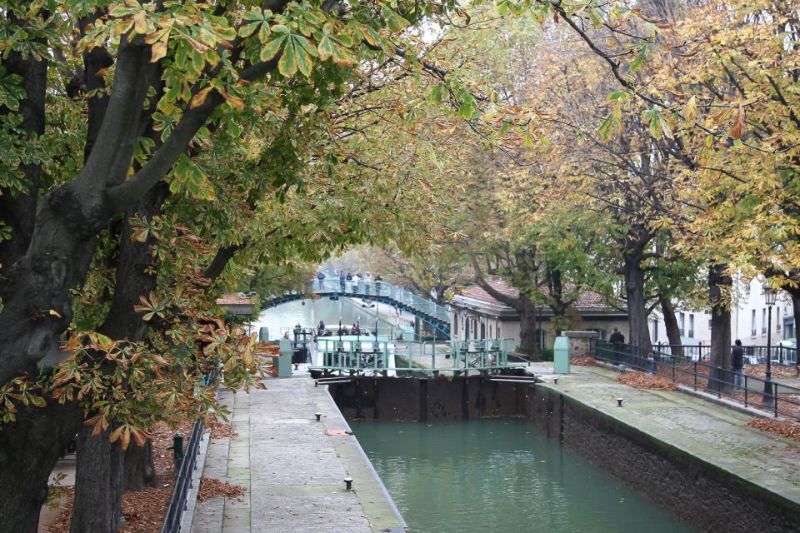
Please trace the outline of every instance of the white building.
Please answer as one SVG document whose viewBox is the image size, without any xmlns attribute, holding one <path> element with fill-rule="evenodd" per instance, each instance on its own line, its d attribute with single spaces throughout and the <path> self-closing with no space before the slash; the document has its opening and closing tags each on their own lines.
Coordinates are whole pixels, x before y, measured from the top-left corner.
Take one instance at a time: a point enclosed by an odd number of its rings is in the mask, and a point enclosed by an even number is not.
<svg viewBox="0 0 800 533">
<path fill-rule="evenodd" d="M 766 345 L 769 319 L 769 310 L 766 304 L 762 289 L 763 279 L 759 278 L 743 283 L 740 301 L 732 316 L 732 338 L 741 340 L 744 345 Z M 776 303 L 771 309 L 771 341 L 774 345 L 784 339 L 796 338 L 794 323 L 794 311 L 790 295 L 784 291 L 779 291 Z"/>
</svg>

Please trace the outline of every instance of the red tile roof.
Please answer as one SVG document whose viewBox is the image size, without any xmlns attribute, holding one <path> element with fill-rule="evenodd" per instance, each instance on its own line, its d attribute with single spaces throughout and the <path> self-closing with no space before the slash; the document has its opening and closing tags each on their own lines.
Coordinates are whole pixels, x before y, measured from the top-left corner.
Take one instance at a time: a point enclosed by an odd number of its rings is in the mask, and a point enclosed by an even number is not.
<svg viewBox="0 0 800 533">
<path fill-rule="evenodd" d="M 225 294 L 216 300 L 216 305 L 252 305 L 253 303 L 252 299 L 248 297 L 229 293 L 230 294 Z"/>
<path fill-rule="evenodd" d="M 602 296 L 598 293 L 591 291 L 584 291 L 579 297 L 577 301 L 574 305 L 578 310 L 587 311 L 597 310 L 598 311 L 612 309 L 605 302 Z M 460 296 L 473 299 L 493 305 L 504 306 L 503 302 L 499 301 L 493 297 L 478 285 L 471 285 L 463 290 Z M 489 276 L 486 280 L 491 287 L 502 294 L 515 298 L 519 297 L 519 290 L 506 284 L 501 278 L 494 276 Z M 546 295 L 547 289 L 543 287 L 543 291 Z"/>
</svg>

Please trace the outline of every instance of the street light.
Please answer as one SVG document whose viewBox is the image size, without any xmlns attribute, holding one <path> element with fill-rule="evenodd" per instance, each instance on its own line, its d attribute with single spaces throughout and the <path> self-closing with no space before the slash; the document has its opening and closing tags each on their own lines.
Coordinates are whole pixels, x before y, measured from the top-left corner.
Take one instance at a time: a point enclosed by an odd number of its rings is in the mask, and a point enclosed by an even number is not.
<svg viewBox="0 0 800 533">
<path fill-rule="evenodd" d="M 763 402 L 766 406 L 772 404 L 773 386 L 771 380 L 771 311 L 772 307 L 776 302 L 778 292 L 766 283 L 761 286 L 768 310 L 767 341 L 767 350 L 766 371 L 764 387 Z"/>
</svg>

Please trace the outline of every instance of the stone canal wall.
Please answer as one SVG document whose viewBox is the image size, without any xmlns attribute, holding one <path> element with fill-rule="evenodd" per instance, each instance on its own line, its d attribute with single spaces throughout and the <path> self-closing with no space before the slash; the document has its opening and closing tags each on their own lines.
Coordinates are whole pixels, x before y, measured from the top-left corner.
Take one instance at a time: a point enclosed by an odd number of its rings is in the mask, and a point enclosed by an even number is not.
<svg viewBox="0 0 800 533">
<path fill-rule="evenodd" d="M 693 455 L 649 435 L 548 386 L 536 384 L 528 398 L 525 415 L 550 436 L 605 470 L 702 531 L 751 532 L 778 532 L 797 531 L 800 526 L 800 510 L 796 504 L 760 486 L 749 482 Z"/>
<path fill-rule="evenodd" d="M 426 379 L 361 377 L 349 383 L 330 385 L 330 392 L 345 417 L 428 422 L 491 417 L 524 417 L 535 422 L 546 434 L 610 473 L 698 529 L 709 531 L 743 532 L 747 531 L 776 532 L 800 530 L 800 506 L 767 488 L 740 477 L 681 448 L 669 444 L 547 384 L 520 384 L 494 381 L 482 377 Z"/>
</svg>

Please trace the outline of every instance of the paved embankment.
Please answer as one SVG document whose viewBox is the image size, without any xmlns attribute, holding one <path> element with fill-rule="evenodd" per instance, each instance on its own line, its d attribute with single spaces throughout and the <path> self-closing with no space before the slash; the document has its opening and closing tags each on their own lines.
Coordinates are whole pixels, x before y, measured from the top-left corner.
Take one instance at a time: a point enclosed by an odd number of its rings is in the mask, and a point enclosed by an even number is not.
<svg viewBox="0 0 800 533">
<path fill-rule="evenodd" d="M 248 493 L 241 499 L 218 497 L 198 503 L 192 524 L 192 532 L 319 532 L 336 531 L 359 532 L 403 530 L 404 522 L 338 409 L 323 386 L 316 387 L 306 373 L 296 373 L 292 378 L 264 380 L 268 390 L 252 390 L 249 394 L 220 391 L 222 401 L 232 407 L 232 424 L 237 436 L 230 439 L 215 439 L 210 443 L 203 475 L 246 487 Z M 348 476 L 353 479 L 353 490 L 347 492 L 343 479 Z M 315 421 L 315 413 L 323 414 L 320 422 Z"/>
<path fill-rule="evenodd" d="M 694 515 L 690 520 L 704 529 L 715 525 L 722 527 L 721 516 L 713 520 L 709 517 L 726 504 L 732 507 L 727 511 L 728 521 L 748 521 L 748 515 L 764 514 L 761 530 L 783 530 L 788 520 L 792 523 L 800 511 L 800 446 L 795 442 L 745 426 L 753 416 L 680 392 L 635 389 L 617 382 L 618 372 L 596 367 L 572 367 L 573 374 L 553 376 L 551 367 L 533 365 L 533 370 L 542 381 L 534 387 L 550 393 L 537 399 L 548 404 L 547 411 L 560 411 L 560 425 L 551 429 L 561 432 L 565 444 L 571 441 L 600 462 L 607 462 L 624 477 L 637 478 L 623 469 L 636 470 L 643 484 L 652 486 L 656 499 L 668 505 L 692 505 L 687 496 L 700 503 L 694 513 L 708 513 L 708 523 Z M 626 446 L 618 435 L 638 443 L 656 454 L 639 454 L 642 460 L 637 464 L 637 450 L 615 451 Z M 757 500 L 763 502 L 759 508 L 743 509 Z M 713 488 L 718 493 L 704 495 L 702 490 Z M 586 430 L 587 421 L 600 431 Z M 662 469 L 657 463 L 663 459 L 669 459 Z M 623 398 L 622 408 L 618 406 L 617 398 Z M 653 479 L 657 474 L 668 479 Z M 552 382 L 558 376 L 558 385 Z"/>
</svg>

